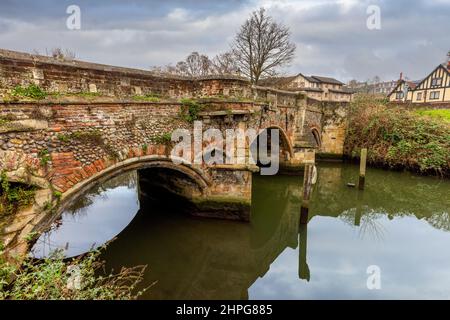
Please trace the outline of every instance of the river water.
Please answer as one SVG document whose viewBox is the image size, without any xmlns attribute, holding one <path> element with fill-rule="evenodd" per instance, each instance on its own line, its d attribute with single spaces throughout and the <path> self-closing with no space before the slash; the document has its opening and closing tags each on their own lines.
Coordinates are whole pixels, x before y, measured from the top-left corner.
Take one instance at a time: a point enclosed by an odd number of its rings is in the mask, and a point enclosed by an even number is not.
<svg viewBox="0 0 450 320">
<path fill-rule="evenodd" d="M 58 224 L 39 238 L 32 251 L 35 257 L 43 257 L 56 248 L 63 248 L 68 257 L 79 255 L 116 237 L 102 255 L 108 270 L 118 270 L 122 266 L 148 265 L 142 287 L 157 281 L 142 298 L 149 299 L 386 299 L 392 298 L 407 299 L 423 298 L 450 299 L 450 181 L 435 178 L 369 168 L 366 177 L 366 189 L 362 192 L 347 186 L 347 182 L 357 182 L 359 167 L 348 164 L 318 164 L 318 179 L 311 201 L 308 225 L 299 225 L 302 178 L 297 176 L 254 176 L 253 186 L 251 223 L 194 218 L 185 212 L 183 202 L 157 194 L 139 203 L 136 172 L 126 173 L 90 190 L 63 213 Z"/>
</svg>

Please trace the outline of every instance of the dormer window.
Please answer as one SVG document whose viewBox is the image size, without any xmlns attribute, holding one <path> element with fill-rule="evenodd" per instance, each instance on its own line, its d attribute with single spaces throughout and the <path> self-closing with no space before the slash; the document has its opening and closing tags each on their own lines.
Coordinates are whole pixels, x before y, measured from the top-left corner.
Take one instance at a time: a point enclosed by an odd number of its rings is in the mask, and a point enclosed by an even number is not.
<svg viewBox="0 0 450 320">
<path fill-rule="evenodd" d="M 431 81 L 431 86 L 441 86 L 442 84 L 442 77 L 438 78 L 433 78 Z"/>
</svg>

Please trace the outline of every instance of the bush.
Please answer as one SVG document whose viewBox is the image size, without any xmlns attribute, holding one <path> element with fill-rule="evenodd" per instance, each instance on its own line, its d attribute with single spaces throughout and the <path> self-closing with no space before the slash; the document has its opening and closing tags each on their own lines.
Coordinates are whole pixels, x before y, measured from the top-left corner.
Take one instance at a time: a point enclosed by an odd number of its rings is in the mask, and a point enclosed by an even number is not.
<svg viewBox="0 0 450 320">
<path fill-rule="evenodd" d="M 171 138 L 172 134 L 170 133 L 164 133 L 164 134 L 156 136 L 153 139 L 156 143 L 161 144 L 170 144 L 171 142 Z"/>
<path fill-rule="evenodd" d="M 101 275 L 104 262 L 99 260 L 100 250 L 94 250 L 81 257 L 65 261 L 62 251 L 54 251 L 49 258 L 39 261 L 31 259 L 24 260 L 23 264 L 17 267 L 5 261 L 0 260 L 0 299 L 23 300 L 87 300 L 136 299 L 149 288 L 137 292 L 137 286 L 142 280 L 146 266 L 139 266 L 131 268 L 122 268 L 118 274 L 111 274 Z"/>
<path fill-rule="evenodd" d="M 41 165 L 45 167 L 51 159 L 48 149 L 41 149 L 43 150 L 39 151 L 38 156 L 39 156 Z"/>
<path fill-rule="evenodd" d="M 442 119 L 432 118 L 419 114 L 415 111 L 394 107 L 390 107 L 383 101 L 365 97 L 357 97 L 350 107 L 348 127 L 344 149 L 345 154 L 350 157 L 357 155 L 362 147 L 368 147 L 368 161 L 373 164 L 378 164 L 394 168 L 404 168 L 414 171 L 444 175 L 450 175 L 450 125 Z"/>
<path fill-rule="evenodd" d="M 26 187 L 19 185 L 12 185 L 8 180 L 5 172 L 2 172 L 0 176 L 0 215 L 7 215 L 15 213 L 21 209 L 26 207 L 30 205 L 34 202 L 35 193 L 35 189 L 31 187 Z"/>
<path fill-rule="evenodd" d="M 181 101 L 182 105 L 181 114 L 182 119 L 190 123 L 192 123 L 196 120 L 197 120 L 199 116 L 198 117 L 199 112 L 203 109 L 201 105 L 196 101 L 191 99 L 182 99 Z"/>
</svg>

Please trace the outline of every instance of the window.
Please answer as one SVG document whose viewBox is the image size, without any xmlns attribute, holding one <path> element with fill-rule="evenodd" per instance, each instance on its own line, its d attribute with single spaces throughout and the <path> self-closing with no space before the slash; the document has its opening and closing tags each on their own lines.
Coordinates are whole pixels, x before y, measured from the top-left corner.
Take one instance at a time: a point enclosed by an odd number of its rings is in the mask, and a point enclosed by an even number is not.
<svg viewBox="0 0 450 320">
<path fill-rule="evenodd" d="M 442 78 L 433 78 L 431 82 L 431 86 L 441 86 L 442 82 Z"/>
<path fill-rule="evenodd" d="M 403 99 L 404 95 L 404 93 L 402 92 L 397 92 L 396 95 L 396 99 Z"/>
<path fill-rule="evenodd" d="M 418 93 L 417 94 L 417 100 L 422 100 L 422 96 L 423 94 L 424 93 L 420 92 Z"/>
<path fill-rule="evenodd" d="M 433 91 L 431 92 L 430 93 L 430 100 L 440 99 L 439 98 L 440 92 L 438 91 Z"/>
</svg>

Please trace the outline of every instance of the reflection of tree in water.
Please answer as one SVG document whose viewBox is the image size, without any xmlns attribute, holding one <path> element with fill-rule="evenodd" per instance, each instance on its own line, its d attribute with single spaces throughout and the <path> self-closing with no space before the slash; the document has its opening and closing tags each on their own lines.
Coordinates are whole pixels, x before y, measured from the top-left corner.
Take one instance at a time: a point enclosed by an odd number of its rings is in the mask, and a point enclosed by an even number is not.
<svg viewBox="0 0 450 320">
<path fill-rule="evenodd" d="M 317 215 L 332 216 L 342 216 L 343 220 L 355 225 L 355 214 L 349 217 L 349 212 L 356 209 L 366 207 L 360 214 L 361 220 L 361 229 L 366 228 L 365 233 L 372 232 L 377 235 L 379 228 L 375 224 L 377 216 L 387 215 L 390 219 L 403 216 L 414 216 L 418 219 L 426 219 L 432 226 L 441 230 L 450 231 L 449 211 L 450 205 L 450 185 L 449 181 L 420 176 L 416 176 L 409 173 L 402 173 L 369 168 L 367 173 L 366 190 L 362 192 L 346 186 L 347 182 L 357 182 L 358 172 L 358 166 L 338 164 L 334 165 L 320 164 L 318 168 L 319 178 L 312 200 L 312 212 Z M 369 214 L 371 210 L 375 213 Z"/>
<path fill-rule="evenodd" d="M 450 214 L 447 212 L 443 212 L 439 213 L 435 213 L 430 217 L 427 220 L 432 226 L 436 228 L 441 230 L 450 231 Z"/>
<path fill-rule="evenodd" d="M 383 238 L 384 230 L 383 232 L 384 226 L 378 220 L 385 216 L 391 219 L 395 217 L 402 217 L 406 216 L 419 218 L 414 213 L 406 212 L 397 212 L 393 214 L 388 212 L 382 208 L 377 208 L 361 213 L 360 234 L 363 238 L 367 234 L 371 234 L 374 238 L 381 239 Z M 434 213 L 430 216 L 424 218 L 430 225 L 437 229 L 444 231 L 450 231 L 450 213 L 442 211 Z M 344 211 L 338 216 L 341 220 L 352 226 L 355 225 L 356 217 L 356 208 L 352 208 Z"/>
<path fill-rule="evenodd" d="M 385 228 L 380 220 L 386 213 L 381 209 L 371 209 L 366 206 L 364 206 L 359 213 L 357 208 L 346 210 L 339 215 L 339 218 L 346 223 L 352 226 L 359 226 L 358 232 L 361 238 L 365 238 L 366 236 L 370 236 L 374 239 L 379 240 L 383 240 L 385 232 Z M 358 213 L 361 216 L 358 219 Z M 358 224 L 355 222 L 358 221 Z"/>
<path fill-rule="evenodd" d="M 87 214 L 87 208 L 93 204 L 94 202 L 99 200 L 106 201 L 108 198 L 106 191 L 119 187 L 126 187 L 129 189 L 136 189 L 137 185 L 137 175 L 136 171 L 131 171 L 119 175 L 94 186 L 78 198 L 72 203 L 66 209 L 65 213 L 69 213 L 80 216 L 83 216 Z"/>
</svg>

